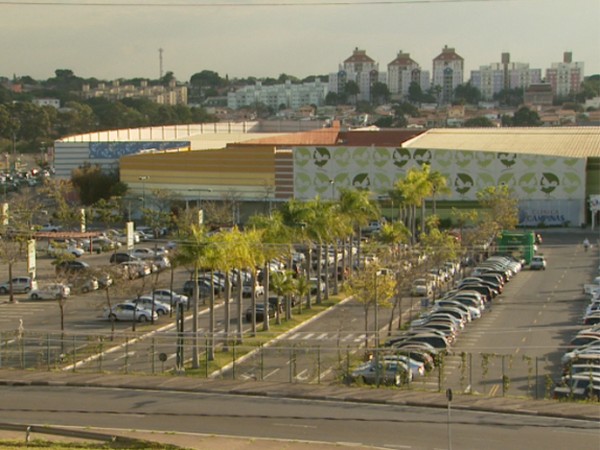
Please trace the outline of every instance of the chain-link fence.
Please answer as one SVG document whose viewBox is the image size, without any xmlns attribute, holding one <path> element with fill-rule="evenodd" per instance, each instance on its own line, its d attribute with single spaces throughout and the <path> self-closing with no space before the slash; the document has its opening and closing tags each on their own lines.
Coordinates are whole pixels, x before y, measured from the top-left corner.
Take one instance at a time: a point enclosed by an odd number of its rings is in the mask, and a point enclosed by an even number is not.
<svg viewBox="0 0 600 450">
<path fill-rule="evenodd" d="M 131 333 L 99 334 L 80 334 L 53 332 L 0 332 L 0 368 L 8 368 L 103 373 L 169 374 L 185 372 L 189 375 L 210 378 L 316 384 L 321 383 L 355 383 L 359 377 L 354 376 L 354 370 L 369 359 L 377 371 L 378 361 L 395 355 L 389 348 L 367 351 L 357 343 L 365 337 L 357 334 L 349 346 L 335 340 L 329 345 L 317 345 L 311 342 L 301 343 L 283 339 L 272 340 L 265 344 L 240 343 L 218 334 L 213 337 L 201 333 L 195 341 L 190 333 L 169 333 L 136 335 Z M 489 353 L 450 353 L 436 357 L 435 363 L 424 374 L 404 379 L 400 388 L 441 392 L 448 388 L 458 391 L 490 396 L 516 396 L 534 398 L 551 397 L 555 381 L 560 379 L 560 367 L 546 358 L 521 355 Z M 374 385 L 385 384 L 383 374 L 378 381 L 376 372 Z"/>
</svg>

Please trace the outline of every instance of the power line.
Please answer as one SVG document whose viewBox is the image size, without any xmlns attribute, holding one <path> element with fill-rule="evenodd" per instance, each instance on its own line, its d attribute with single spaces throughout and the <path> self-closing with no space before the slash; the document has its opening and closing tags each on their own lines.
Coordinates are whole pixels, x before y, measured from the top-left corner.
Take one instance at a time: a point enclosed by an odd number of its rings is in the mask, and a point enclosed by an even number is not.
<svg viewBox="0 0 600 450">
<path fill-rule="evenodd" d="M 512 2 L 516 0 L 377 0 L 371 1 L 359 0 L 357 1 L 344 1 L 336 2 L 332 1 L 318 2 L 301 2 L 297 1 L 285 2 L 243 3 L 219 3 L 214 1 L 206 3 L 175 3 L 165 2 L 143 3 L 121 2 L 117 3 L 113 2 L 94 2 L 84 3 L 80 2 L 52 1 L 47 2 L 41 1 L 0 1 L 0 5 L 15 6 L 58 6 L 81 7 L 142 7 L 146 8 L 150 7 L 173 8 L 223 8 L 276 7 L 325 7 L 348 6 L 385 6 L 425 4 L 462 3 L 499 3 Z"/>
</svg>

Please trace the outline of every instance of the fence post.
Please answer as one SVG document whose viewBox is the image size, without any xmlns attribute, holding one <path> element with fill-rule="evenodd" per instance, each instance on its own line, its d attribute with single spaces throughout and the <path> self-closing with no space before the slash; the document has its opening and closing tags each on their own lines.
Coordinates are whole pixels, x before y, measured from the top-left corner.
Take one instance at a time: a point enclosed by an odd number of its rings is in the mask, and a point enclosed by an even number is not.
<svg viewBox="0 0 600 450">
<path fill-rule="evenodd" d="M 538 390 L 539 388 L 538 383 L 539 379 L 538 364 L 538 358 L 536 355 L 535 364 L 535 398 L 537 401 L 538 397 Z"/>
<path fill-rule="evenodd" d="M 209 369 L 209 357 L 208 359 L 209 351 L 209 342 L 208 335 L 205 335 L 205 378 L 208 379 Z"/>
<path fill-rule="evenodd" d="M 234 340 L 233 342 L 232 349 L 232 375 L 234 381 L 236 378 L 236 342 L 238 341 Z"/>
<path fill-rule="evenodd" d="M 125 339 L 125 356 L 124 360 L 125 366 L 125 373 L 128 373 L 128 365 L 129 351 L 128 353 L 129 340 L 127 336 Z"/>
<path fill-rule="evenodd" d="M 263 343 L 259 344 L 260 348 L 259 354 L 260 358 L 259 365 L 261 366 L 259 367 L 260 373 L 260 378 L 261 382 L 263 380 L 264 372 L 264 348 L 262 344 Z"/>
<path fill-rule="evenodd" d="M 46 356 L 47 370 L 50 371 L 50 337 L 48 332 L 46 335 Z"/>
<path fill-rule="evenodd" d="M 25 338 L 25 332 L 23 331 L 20 335 L 19 344 L 21 369 L 25 368 L 25 358 L 24 354 Z"/>
<path fill-rule="evenodd" d="M 321 370 L 321 350 L 319 345 L 317 348 L 317 384 L 320 384 Z"/>
<path fill-rule="evenodd" d="M 506 378 L 505 369 L 505 355 L 502 355 L 501 364 L 502 362 L 502 377 L 501 381 L 502 385 L 502 395 L 504 398 L 505 394 L 505 376 Z"/>
<path fill-rule="evenodd" d="M 155 369 L 154 365 L 156 356 L 156 338 L 152 338 L 152 348 L 151 352 L 152 360 L 152 375 L 154 375 Z"/>
<path fill-rule="evenodd" d="M 76 370 L 76 338 L 74 335 L 72 338 L 72 360 L 73 372 L 77 371 Z"/>
<path fill-rule="evenodd" d="M 99 372 L 102 372 L 103 354 L 103 338 L 104 337 L 100 336 L 100 343 L 98 363 L 99 365 Z"/>
<path fill-rule="evenodd" d="M 289 382 L 293 384 L 293 348 L 290 348 L 289 351 Z"/>
</svg>

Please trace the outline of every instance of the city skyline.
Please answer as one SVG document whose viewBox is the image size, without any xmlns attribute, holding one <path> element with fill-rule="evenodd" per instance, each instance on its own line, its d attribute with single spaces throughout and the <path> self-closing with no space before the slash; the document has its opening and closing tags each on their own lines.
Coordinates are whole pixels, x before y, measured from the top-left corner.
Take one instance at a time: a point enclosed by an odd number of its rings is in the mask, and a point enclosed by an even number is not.
<svg viewBox="0 0 600 450">
<path fill-rule="evenodd" d="M 29 76 L 41 80 L 53 77 L 56 69 L 70 69 L 79 77 L 109 80 L 123 78 L 158 78 L 160 73 L 159 49 L 162 49 L 162 73 L 172 72 L 178 80 L 186 81 L 195 73 L 209 69 L 229 78 L 276 77 L 284 73 L 302 78 L 311 75 L 326 75 L 335 71 L 357 46 L 378 63 L 382 73 L 400 50 L 407 53 L 425 70 L 432 71 L 432 61 L 446 45 L 454 48 L 465 61 L 465 82 L 470 78 L 471 71 L 500 60 L 501 52 L 511 53 L 511 61 L 526 63 L 545 72 L 553 63 L 562 61 L 564 51 L 573 53 L 573 61 L 584 62 L 586 76 L 600 73 L 600 3 L 595 0 L 558 0 L 550 7 L 542 0 L 462 0 L 348 1 L 334 0 L 316 3 L 282 0 L 276 3 L 249 0 L 165 2 L 89 4 L 88 0 L 55 2 L 46 0 L 37 2 L 0 2 L 0 76 Z"/>
</svg>

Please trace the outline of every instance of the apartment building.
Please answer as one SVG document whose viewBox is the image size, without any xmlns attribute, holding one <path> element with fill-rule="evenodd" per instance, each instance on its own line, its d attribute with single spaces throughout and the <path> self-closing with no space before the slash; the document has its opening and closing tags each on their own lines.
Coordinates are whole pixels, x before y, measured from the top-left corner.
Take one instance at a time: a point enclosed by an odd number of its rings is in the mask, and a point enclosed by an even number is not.
<svg viewBox="0 0 600 450">
<path fill-rule="evenodd" d="M 158 85 L 150 85 L 147 80 L 141 81 L 140 86 L 129 84 L 121 85 L 120 80 L 115 80 L 110 83 L 99 83 L 95 89 L 86 84 L 82 86 L 82 98 L 86 99 L 98 97 L 103 97 L 112 100 L 120 100 L 126 98 L 146 98 L 158 104 L 171 105 L 187 105 L 188 101 L 188 88 L 184 85 L 178 85 L 177 81 L 174 79 L 169 82 L 168 86 Z"/>
<path fill-rule="evenodd" d="M 343 93 L 347 82 L 352 81 L 356 83 L 360 89 L 356 100 L 371 101 L 371 86 L 377 82 L 386 83 L 386 73 L 379 73 L 379 65 L 371 58 L 367 55 L 365 50 L 355 48 L 352 55 L 345 60 L 339 67 L 338 72 L 329 74 L 329 91 L 337 93 Z"/>
<path fill-rule="evenodd" d="M 511 62 L 509 53 L 502 53 L 501 58 L 501 62 L 492 63 L 485 66 L 480 66 L 479 70 L 471 71 L 471 84 L 480 90 L 483 100 L 492 100 L 494 95 L 503 90 L 523 88 L 525 90 L 533 84 L 539 84 L 541 81 L 541 69 L 530 69 L 529 64 L 525 63 Z"/>
<path fill-rule="evenodd" d="M 552 86 L 552 90 L 555 97 L 565 97 L 579 92 L 581 84 L 584 79 L 584 62 L 573 62 L 572 57 L 572 52 L 564 52 L 562 62 L 552 63 L 551 68 L 546 70 L 546 81 Z"/>
<path fill-rule="evenodd" d="M 430 88 L 430 76 L 429 71 L 422 70 L 418 63 L 411 58 L 409 53 L 399 51 L 395 59 L 388 64 L 387 69 L 387 85 L 392 97 L 401 99 L 408 96 L 411 83 L 417 83 L 423 92 Z"/>
<path fill-rule="evenodd" d="M 455 49 L 445 45 L 440 54 L 433 59 L 433 78 L 432 83 L 434 87 L 439 93 L 439 102 L 446 104 L 450 103 L 453 98 L 454 89 L 463 83 L 464 73 L 464 59 L 456 53 Z"/>
<path fill-rule="evenodd" d="M 313 82 L 298 84 L 293 84 L 287 79 L 285 83 L 270 86 L 266 86 L 259 82 L 254 85 L 242 87 L 234 92 L 229 92 L 227 96 L 227 107 L 233 109 L 238 109 L 242 107 L 255 105 L 261 103 L 266 105 L 275 110 L 282 108 L 287 109 L 298 109 L 307 105 L 313 105 L 320 106 L 324 105 L 326 96 L 328 91 L 328 86 L 319 79 L 317 79 Z"/>
</svg>

